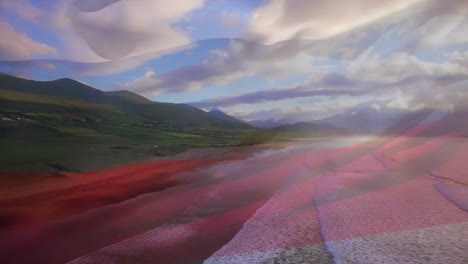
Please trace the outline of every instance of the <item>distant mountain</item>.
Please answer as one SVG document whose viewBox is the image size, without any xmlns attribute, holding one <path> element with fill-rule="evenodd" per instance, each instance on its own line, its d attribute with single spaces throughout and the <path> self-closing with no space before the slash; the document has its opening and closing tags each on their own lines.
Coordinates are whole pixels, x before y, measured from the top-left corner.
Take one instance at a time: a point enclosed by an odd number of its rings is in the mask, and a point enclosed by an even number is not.
<svg viewBox="0 0 468 264">
<path fill-rule="evenodd" d="M 241 124 L 245 124 L 245 122 L 232 116 L 225 113 L 221 110 L 217 108 L 213 108 L 207 113 L 214 117 L 219 119 L 222 120 L 229 122 Z"/>
<path fill-rule="evenodd" d="M 257 120 L 249 121 L 248 123 L 253 126 L 258 128 L 262 128 L 267 129 L 277 127 L 285 124 L 285 123 L 279 120 L 271 119 L 267 119 L 269 120 Z"/>
<path fill-rule="evenodd" d="M 23 112 L 34 112 L 54 114 L 86 120 L 106 120 L 110 122 L 143 123 L 149 123 L 173 126 L 206 127 L 219 127 L 246 128 L 250 126 L 244 124 L 231 122 L 215 117 L 191 105 L 154 102 L 146 98 L 128 91 L 105 92 L 71 79 L 62 79 L 51 81 L 36 81 L 23 79 L 7 75 L 0 75 L 0 102 L 2 106 L 0 110 L 11 110 Z"/>
<path fill-rule="evenodd" d="M 349 135 L 350 133 L 348 130 L 327 124 L 321 124 L 305 122 L 300 122 L 292 124 L 286 125 L 282 125 L 272 129 L 278 132 L 284 132 L 292 134 L 305 135 L 314 136 L 312 135 L 323 136 L 334 136 Z"/>
<path fill-rule="evenodd" d="M 383 133 L 387 135 L 404 135 L 413 136 L 432 137 L 452 135 L 462 137 L 468 137 L 468 108 L 454 108 L 454 111 L 445 111 L 430 109 L 422 109 L 417 111 L 409 112 L 402 117 Z"/>
<path fill-rule="evenodd" d="M 366 105 L 351 109 L 343 113 L 338 114 L 334 116 L 316 121 L 313 123 L 327 124 L 344 128 L 350 131 L 358 133 L 368 133 L 377 134 L 383 132 L 391 126 L 407 113 L 407 111 L 385 107 L 377 108 Z"/>
<path fill-rule="evenodd" d="M 396 122 L 407 113 L 407 111 L 393 108 L 385 107 L 384 104 L 378 105 L 366 103 L 350 109 L 344 112 L 323 119 L 315 120 L 284 120 L 280 119 L 258 120 L 249 121 L 248 123 L 254 127 L 263 128 L 272 128 L 285 125 L 294 124 L 294 122 L 305 122 L 317 124 L 327 124 L 336 127 L 343 128 L 351 132 L 358 133 L 366 133 L 377 134 L 383 132 Z"/>
</svg>

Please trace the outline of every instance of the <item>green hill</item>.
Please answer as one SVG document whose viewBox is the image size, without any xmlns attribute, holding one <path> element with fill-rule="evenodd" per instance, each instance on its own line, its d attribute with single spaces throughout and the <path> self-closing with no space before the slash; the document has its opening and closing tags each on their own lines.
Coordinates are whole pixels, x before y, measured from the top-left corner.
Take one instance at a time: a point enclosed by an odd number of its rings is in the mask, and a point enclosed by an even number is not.
<svg viewBox="0 0 468 264">
<path fill-rule="evenodd" d="M 197 108 L 183 104 L 161 103 L 151 101 L 139 95 L 126 91 L 104 92 L 73 80 L 65 79 L 43 82 L 28 80 L 6 75 L 0 75 L 0 171 L 46 171 L 61 168 L 74 171 L 96 169 L 120 164 L 146 160 L 154 156 L 169 155 L 191 148 L 246 145 L 246 140 L 259 131 L 245 124 L 229 122 L 215 117 Z"/>
<path fill-rule="evenodd" d="M 116 113 L 121 113 L 123 117 L 133 116 L 136 121 L 143 121 L 169 125 L 181 125 L 194 127 L 211 128 L 249 128 L 249 126 L 242 124 L 236 124 L 214 117 L 199 109 L 185 104 L 177 104 L 153 102 L 141 96 L 128 91 L 104 92 L 71 79 L 61 79 L 53 81 L 47 81 L 43 82 L 23 79 L 10 76 L 4 75 L 0 77 L 0 100 L 8 105 L 9 109 L 22 111 L 26 109 L 34 109 L 38 111 L 57 112 L 74 115 L 83 118 L 89 117 L 92 118 L 101 113 L 94 113 L 90 116 L 89 110 L 94 111 L 98 109 L 108 112 Z M 33 104 L 27 107 L 24 103 Z M 109 121 L 115 121 L 112 117 Z M 109 117 L 104 114 L 103 118 Z"/>
</svg>

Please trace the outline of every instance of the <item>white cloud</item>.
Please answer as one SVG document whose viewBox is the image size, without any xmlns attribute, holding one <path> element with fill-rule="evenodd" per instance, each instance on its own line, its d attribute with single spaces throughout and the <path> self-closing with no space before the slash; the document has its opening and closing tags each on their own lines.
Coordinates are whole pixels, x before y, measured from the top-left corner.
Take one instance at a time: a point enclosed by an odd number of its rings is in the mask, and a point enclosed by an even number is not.
<svg viewBox="0 0 468 264">
<path fill-rule="evenodd" d="M 421 60 L 414 56 L 404 52 L 398 52 L 386 57 L 382 57 L 375 53 L 371 52 L 362 56 L 355 61 L 348 67 L 347 72 L 348 78 L 366 82 L 393 83 L 399 82 L 411 78 L 422 78 L 429 81 L 432 78 L 454 76 L 461 74 L 467 74 L 466 69 L 460 68 L 459 65 L 453 63 L 452 61 L 443 63 L 434 63 Z"/>
<path fill-rule="evenodd" d="M 0 1 L 0 12 L 10 13 L 35 23 L 58 37 L 63 42 L 60 48 L 58 58 L 77 61 L 96 62 L 150 54 L 162 53 L 166 50 L 188 45 L 192 42 L 188 33 L 177 27 L 177 23 L 188 18 L 191 12 L 203 5 L 204 0 L 186 0 L 182 1 L 160 0 L 156 1 L 148 0 L 109 0 L 103 1 L 75 0 L 52 1 L 39 5 L 33 4 L 27 0 L 20 0 L 16 1 Z M 144 62 L 145 57 L 139 59 Z M 155 57 L 150 55 L 150 59 Z"/>
<path fill-rule="evenodd" d="M 460 20 L 460 11 L 464 5 L 462 0 L 452 0 L 442 3 L 433 0 L 393 1 L 377 1 L 359 0 L 329 3 L 314 1 L 293 0 L 289 1 L 272 0 L 255 10 L 251 23 L 248 36 L 258 37 L 267 42 L 283 39 L 290 39 L 270 45 L 261 45 L 246 41 L 233 41 L 228 49 L 223 51 L 213 51 L 208 59 L 201 63 L 178 69 L 159 75 L 157 84 L 142 90 L 134 86 L 135 91 L 148 93 L 152 88 L 164 93 L 191 91 L 205 86 L 225 84 L 240 78 L 254 75 L 275 81 L 295 74 L 306 75 L 319 80 L 331 72 L 335 72 L 351 63 L 343 80 L 330 80 L 336 83 L 348 80 L 359 82 L 378 82 L 381 87 L 383 83 L 387 85 L 407 79 L 428 77 L 432 81 L 438 77 L 456 77 L 458 73 L 457 65 L 432 63 L 419 60 L 412 52 L 423 43 L 438 43 L 444 46 L 443 42 L 463 43 L 465 35 L 459 35 L 464 29 L 464 19 Z M 304 39 L 309 33 L 318 36 L 322 34 L 324 39 L 316 41 L 293 39 L 299 31 Z M 325 66 L 319 60 L 332 62 Z M 313 31 L 317 25 L 316 30 L 323 30 L 323 33 Z M 276 26 L 270 28 L 264 25 Z"/>
<path fill-rule="evenodd" d="M 463 105 L 468 95 L 466 84 L 468 77 L 468 52 L 454 52 L 444 63 L 435 63 L 422 60 L 412 55 L 402 52 L 393 54 L 387 57 L 381 57 L 375 53 L 369 52 L 353 62 L 346 64 L 344 72 L 332 67 L 329 72 L 307 80 L 301 84 L 287 88 L 262 90 L 236 95 L 215 98 L 190 103 L 193 105 L 206 108 L 213 107 L 257 106 L 263 103 L 271 103 L 280 101 L 284 104 L 285 100 L 296 100 L 300 98 L 327 98 L 326 102 L 331 105 L 336 105 L 338 101 L 365 100 L 372 98 L 386 101 L 388 106 L 395 108 L 400 108 L 413 110 L 424 107 L 436 107 L 444 110 L 449 105 Z M 377 110 L 381 108 L 381 103 L 370 106 Z"/>
<path fill-rule="evenodd" d="M 34 40 L 30 38 L 26 33 L 16 32 L 14 28 L 10 25 L 4 22 L 0 22 L 0 60 L 12 60 L 29 59 L 33 57 L 44 55 L 54 55 L 58 52 L 54 48 L 48 45 Z"/>
<path fill-rule="evenodd" d="M 27 19 L 31 21 L 38 22 L 40 18 L 43 14 L 42 10 L 35 6 L 30 4 L 27 0 L 17 0 L 13 1 L 0 1 L 0 10 L 12 11 L 13 12 L 17 15 L 23 18 Z"/>
<path fill-rule="evenodd" d="M 242 21 L 242 14 L 238 12 L 235 12 L 225 11 L 221 13 L 221 25 L 226 28 L 233 28 L 239 26 Z"/>
<path fill-rule="evenodd" d="M 463 69 L 467 70 L 468 68 L 468 51 L 463 52 L 455 51 L 449 56 L 451 60 L 455 62 L 457 65 Z"/>
<path fill-rule="evenodd" d="M 321 39 L 331 37 L 351 30 L 358 27 L 375 21 L 391 14 L 405 9 L 425 0 L 396 0 L 392 1 L 382 0 L 354 0 L 332 1 L 290 0 L 271 0 L 254 10 L 249 26 L 249 35 L 255 39 L 264 43 L 272 43 L 284 40 L 292 39 L 298 37 L 306 39 Z"/>
<path fill-rule="evenodd" d="M 152 76 L 141 77 L 152 81 L 151 86 L 148 82 L 142 83 L 129 82 L 124 84 L 117 84 L 118 87 L 123 85 L 132 91 L 148 95 L 152 95 L 164 93 L 177 93 L 197 90 L 210 85 L 225 85 L 234 80 L 249 76 L 261 76 L 272 81 L 286 77 L 290 77 L 293 74 L 307 74 L 314 70 L 317 72 L 321 66 L 313 68 L 311 62 L 317 58 L 300 52 L 293 41 L 269 46 L 260 45 L 251 42 L 232 40 L 227 50 L 212 50 L 203 62 L 179 68 Z"/>
<path fill-rule="evenodd" d="M 380 111 L 381 109 L 381 105 L 376 103 L 375 103 L 371 105 L 371 108 L 375 109 L 376 111 Z"/>
<path fill-rule="evenodd" d="M 384 58 L 374 55 L 362 60 L 358 60 L 354 63 L 350 64 L 346 73 L 348 79 L 355 81 L 356 85 L 369 88 L 369 95 L 385 95 L 389 99 L 388 104 L 389 107 L 401 108 L 414 110 L 415 109 L 427 107 L 432 108 L 447 109 L 448 105 L 457 106 L 464 106 L 468 97 L 468 89 L 466 89 L 468 77 L 468 52 L 461 53 L 456 51 L 450 55 L 446 61 L 439 63 L 425 61 L 406 53 L 396 53 Z"/>
<path fill-rule="evenodd" d="M 461 15 L 450 14 L 433 18 L 425 24 L 418 30 L 420 31 L 418 35 L 423 37 L 419 40 L 421 44 L 438 47 L 443 46 L 449 44 L 464 44 L 468 43 L 468 20 L 465 16 Z"/>
<path fill-rule="evenodd" d="M 204 0 L 190 0 L 178 1 L 166 0 L 160 1 L 144 0 L 134 1 L 128 0 L 114 1 L 101 5 L 95 4 L 90 6 L 89 1 L 80 0 L 69 3 L 59 17 L 63 30 L 71 30 L 90 48 L 99 56 L 106 59 L 116 59 L 131 56 L 135 56 L 185 45 L 191 42 L 188 34 L 175 26 L 176 22 L 182 19 L 195 9 L 202 6 Z M 83 46 L 79 46 L 75 49 L 80 50 Z M 92 12 L 87 11 L 91 8 Z"/>
<path fill-rule="evenodd" d="M 142 91 L 149 91 L 148 93 L 144 93 L 144 92 L 141 94 L 156 96 L 162 93 L 158 87 L 160 85 L 161 81 L 162 80 L 158 79 L 156 74 L 153 70 L 149 69 L 147 69 L 144 75 L 126 83 L 117 85 L 116 87 L 120 89 L 130 90 L 134 90 L 136 88 L 140 89 Z"/>
</svg>

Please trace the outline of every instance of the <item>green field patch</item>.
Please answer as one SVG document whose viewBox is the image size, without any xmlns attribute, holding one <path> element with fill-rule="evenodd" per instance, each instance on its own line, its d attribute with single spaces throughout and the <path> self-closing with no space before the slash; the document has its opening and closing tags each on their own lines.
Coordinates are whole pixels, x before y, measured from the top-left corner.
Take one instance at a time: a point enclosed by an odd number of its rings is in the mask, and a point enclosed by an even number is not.
<svg viewBox="0 0 468 264">
<path fill-rule="evenodd" d="M 180 132 L 175 132 L 161 131 L 160 134 L 176 137 L 183 138 L 203 138 L 203 137 L 199 135 L 186 133 Z"/>
<path fill-rule="evenodd" d="M 75 134 L 96 134 L 97 132 L 97 131 L 85 127 L 73 126 L 58 126 L 54 128 L 59 131 L 64 133 Z"/>
<path fill-rule="evenodd" d="M 54 113 L 36 113 L 37 116 L 48 118 L 63 118 L 64 116 L 60 114 Z M 30 115 L 32 114 L 36 114 L 34 113 L 27 113 L 26 114 Z"/>
<path fill-rule="evenodd" d="M 113 107 L 108 105 L 96 104 L 85 102 L 80 100 L 72 99 L 68 99 L 59 97 L 43 95 L 26 93 L 8 90 L 4 90 L 0 89 L 0 99 L 23 102 L 30 102 L 48 105 L 53 105 L 67 107 L 74 107 L 83 109 L 94 110 L 94 111 L 99 110 L 120 112 Z"/>
<path fill-rule="evenodd" d="M 123 145 L 116 145 L 114 146 L 109 146 L 109 149 L 112 150 L 126 150 L 134 148 L 135 147 Z"/>
</svg>

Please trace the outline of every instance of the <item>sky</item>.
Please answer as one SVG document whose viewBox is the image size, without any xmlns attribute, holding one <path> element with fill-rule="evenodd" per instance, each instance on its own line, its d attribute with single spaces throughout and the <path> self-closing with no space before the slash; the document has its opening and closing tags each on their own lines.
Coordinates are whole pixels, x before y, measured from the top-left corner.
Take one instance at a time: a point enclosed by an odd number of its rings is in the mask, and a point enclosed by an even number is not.
<svg viewBox="0 0 468 264">
<path fill-rule="evenodd" d="M 450 111 L 467 104 L 468 95 L 468 0 L 346 0 L 326 1 L 304 0 L 108 0 L 0 0 L 0 72 L 34 80 L 51 80 L 61 78 L 71 78 L 105 91 L 126 89 L 156 101 L 186 103 L 206 110 L 215 107 L 245 120 L 269 119 L 307 121 L 320 119 L 367 105 L 378 111 L 389 109 L 404 109 L 409 111 L 427 107 Z"/>
</svg>

